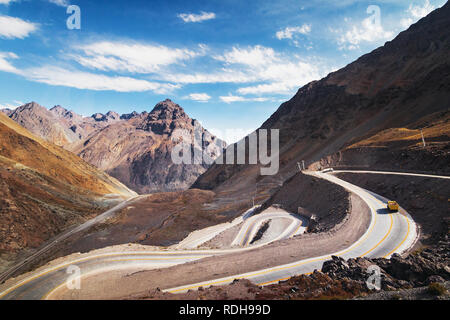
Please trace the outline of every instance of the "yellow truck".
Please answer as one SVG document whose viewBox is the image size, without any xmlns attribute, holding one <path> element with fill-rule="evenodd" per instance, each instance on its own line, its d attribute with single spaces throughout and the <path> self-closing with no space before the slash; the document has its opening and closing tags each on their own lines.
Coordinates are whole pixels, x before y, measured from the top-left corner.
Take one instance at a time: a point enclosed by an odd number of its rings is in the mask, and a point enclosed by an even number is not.
<svg viewBox="0 0 450 320">
<path fill-rule="evenodd" d="M 387 205 L 387 209 L 392 212 L 397 212 L 399 210 L 399 206 L 397 202 L 395 201 L 388 201 Z"/>
</svg>

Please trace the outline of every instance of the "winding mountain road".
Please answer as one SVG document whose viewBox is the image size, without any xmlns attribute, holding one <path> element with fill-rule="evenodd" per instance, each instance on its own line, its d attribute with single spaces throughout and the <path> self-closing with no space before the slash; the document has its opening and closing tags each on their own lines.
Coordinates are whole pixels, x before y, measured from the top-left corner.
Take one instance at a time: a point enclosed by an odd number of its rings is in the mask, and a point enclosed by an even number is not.
<svg viewBox="0 0 450 320">
<path fill-rule="evenodd" d="M 346 259 L 360 257 L 366 257 L 370 258 L 379 257 L 388 258 L 395 253 L 401 253 L 413 246 L 418 237 L 417 228 L 413 220 L 409 214 L 402 209 L 398 212 L 393 213 L 389 213 L 386 208 L 387 199 L 357 186 L 353 185 L 334 176 L 329 174 L 318 172 L 304 172 L 306 173 L 329 181 L 339 185 L 361 197 L 366 202 L 370 209 L 371 213 L 371 222 L 369 228 L 360 239 L 344 250 L 317 257 L 302 260 L 292 263 L 264 269 L 259 271 L 241 274 L 219 279 L 168 289 L 167 292 L 175 293 L 186 292 L 187 290 L 214 285 L 222 285 L 230 283 L 235 279 L 245 278 L 258 285 L 269 285 L 289 278 L 295 275 L 312 273 L 315 269 L 320 270 L 324 262 L 332 258 L 330 256 L 338 256 Z"/>
<path fill-rule="evenodd" d="M 257 245 L 264 245 L 276 241 L 289 238 L 304 232 L 308 223 L 307 219 L 298 215 L 297 215 L 280 210 L 280 212 L 270 208 L 269 209 L 258 215 L 246 219 L 238 234 L 232 242 L 232 246 L 239 246 L 244 247 L 249 246 L 259 230 L 265 222 L 269 222 L 272 224 L 280 223 L 284 220 L 290 221 L 290 224 L 280 233 L 273 236 L 266 240 L 262 239 Z"/>
<path fill-rule="evenodd" d="M 134 272 L 176 265 L 208 257 L 253 249 L 267 243 L 247 246 L 262 224 L 269 219 L 292 219 L 286 230 L 275 238 L 280 239 L 288 238 L 299 233 L 303 223 L 302 219 L 295 219 L 294 215 L 265 212 L 259 215 L 252 216 L 249 210 L 242 221 L 242 227 L 232 243 L 241 244 L 240 248 L 220 250 L 184 250 L 162 251 L 122 252 L 94 255 L 80 259 L 76 259 L 53 267 L 43 268 L 20 281 L 10 284 L 5 288 L 0 286 L 0 299 L 50 299 L 56 297 L 58 290 L 65 286 L 69 275 L 65 272 L 69 266 L 75 265 L 81 268 L 83 277 L 97 273 L 120 269 Z M 346 249 L 321 256 L 298 261 L 252 272 L 171 288 L 164 291 L 175 293 L 184 292 L 190 289 L 230 283 L 235 279 L 246 278 L 259 285 L 266 285 L 278 282 L 295 275 L 312 273 L 315 269 L 320 270 L 324 262 L 330 259 L 332 255 L 339 256 L 345 259 L 359 257 L 382 257 L 389 258 L 392 254 L 404 252 L 413 246 L 418 237 L 418 228 L 409 214 L 401 208 L 399 212 L 391 213 L 386 210 L 386 199 L 369 191 L 342 180 L 330 174 L 319 172 L 305 172 L 305 173 L 337 184 L 360 197 L 370 208 L 371 219 L 369 227 L 363 235 Z M 204 234 L 200 237 L 190 239 L 197 245 L 217 234 L 219 229 L 211 229 L 214 234 L 210 235 Z M 425 175 L 432 178 L 448 179 L 450 177 Z M 381 173 L 375 171 L 369 173 Z"/>
</svg>

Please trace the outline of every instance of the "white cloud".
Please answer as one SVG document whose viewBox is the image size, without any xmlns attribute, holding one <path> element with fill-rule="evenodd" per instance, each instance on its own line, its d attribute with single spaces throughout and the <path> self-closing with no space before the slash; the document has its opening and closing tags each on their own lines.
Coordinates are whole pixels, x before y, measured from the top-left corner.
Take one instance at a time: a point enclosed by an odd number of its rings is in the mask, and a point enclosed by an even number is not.
<svg viewBox="0 0 450 320">
<path fill-rule="evenodd" d="M 22 39 L 26 37 L 31 33 L 37 30 L 38 26 L 37 24 L 25 21 L 21 19 L 15 17 L 5 16 L 0 16 L 0 37 L 9 39 L 18 38 Z"/>
<path fill-rule="evenodd" d="M 70 5 L 69 1 L 67 0 L 47 0 L 51 3 L 55 4 L 59 6 L 66 7 Z"/>
<path fill-rule="evenodd" d="M 11 52 L 0 52 L 0 71 L 8 72 L 22 76 L 28 80 L 43 83 L 50 85 L 70 87 L 80 89 L 94 90 L 99 91 L 108 90 L 120 92 L 137 92 L 152 91 L 159 94 L 165 94 L 173 92 L 173 90 L 178 89 L 180 85 L 168 83 L 155 82 L 123 76 L 111 76 L 61 68 L 56 66 L 46 66 L 22 69 L 17 69 L 7 60 L 12 59 L 18 59 L 17 55 Z"/>
<path fill-rule="evenodd" d="M 411 18 L 403 18 L 400 20 L 400 24 L 403 29 L 406 29 L 414 23 L 414 20 Z"/>
<path fill-rule="evenodd" d="M 431 4 L 429 0 L 425 0 L 423 6 L 410 4 L 410 5 L 406 11 L 408 15 L 408 17 L 400 19 L 400 24 L 402 28 L 406 29 L 411 25 L 427 15 L 435 9 L 435 7 Z"/>
<path fill-rule="evenodd" d="M 224 129 L 214 128 L 209 128 L 208 131 L 212 133 L 215 136 L 224 141 L 229 145 L 237 142 L 256 130 L 256 128 L 251 129 L 249 128 L 228 128 Z"/>
<path fill-rule="evenodd" d="M 17 0 L 0 0 L 0 4 L 6 5 L 10 5 L 8 4 Z"/>
<path fill-rule="evenodd" d="M 152 91 L 156 93 L 163 94 L 169 93 L 178 87 L 178 86 L 171 84 L 155 82 L 127 77 L 115 76 L 109 76 L 78 71 L 72 71 L 57 67 L 49 66 L 27 69 L 22 71 L 21 74 L 28 79 L 34 81 L 59 86 L 65 86 L 80 89 L 86 89 L 99 91 L 108 90 L 120 92 L 135 92 Z"/>
<path fill-rule="evenodd" d="M 222 68 L 218 68 L 214 71 L 209 73 L 167 73 L 159 75 L 160 80 L 169 81 L 176 83 L 194 84 L 203 83 L 255 83 L 254 86 L 239 88 L 238 93 L 243 94 L 291 94 L 299 87 L 311 81 L 319 79 L 324 74 L 320 70 L 320 63 L 309 63 L 296 56 L 292 57 L 283 55 L 275 51 L 271 48 L 260 46 L 253 47 L 243 48 L 234 47 L 221 55 L 212 57 L 226 65 Z M 225 98 L 229 101 L 236 98 Z"/>
<path fill-rule="evenodd" d="M 193 93 L 184 98 L 200 102 L 206 102 L 210 100 L 211 98 L 212 97 L 205 93 Z"/>
<path fill-rule="evenodd" d="M 179 83 L 186 84 L 214 83 L 245 83 L 257 81 L 259 80 L 258 77 L 236 69 L 228 69 L 224 68 L 217 71 L 213 71 L 210 73 L 203 73 L 199 72 L 195 73 L 167 73 L 156 75 L 160 80 Z"/>
<path fill-rule="evenodd" d="M 250 47 L 246 49 L 235 47 L 230 51 L 224 53 L 226 54 L 219 56 L 213 57 L 217 60 L 225 62 L 228 64 L 242 64 L 252 66 L 260 66 L 272 63 L 278 60 L 275 53 L 274 49 L 256 45 L 258 46 Z"/>
<path fill-rule="evenodd" d="M 408 12 L 412 15 L 413 18 L 419 19 L 424 17 L 433 11 L 435 8 L 430 2 L 429 0 L 425 0 L 425 2 L 423 6 L 416 5 L 410 4 L 410 5 L 407 11 Z"/>
<path fill-rule="evenodd" d="M 69 55 L 83 66 L 104 71 L 125 71 L 135 73 L 152 73 L 158 71 L 160 67 L 183 61 L 204 54 L 205 50 L 205 46 L 199 46 L 199 50 L 195 51 L 186 49 L 172 48 L 160 45 L 152 45 L 137 43 L 128 43 L 103 41 L 75 47 L 75 49 L 83 51 L 84 55 L 75 54 Z"/>
<path fill-rule="evenodd" d="M 192 22 L 200 22 L 208 20 L 215 19 L 216 16 L 215 13 L 211 12 L 205 12 L 203 11 L 199 14 L 185 14 L 187 13 L 178 14 L 177 16 L 185 22 L 187 23 Z"/>
<path fill-rule="evenodd" d="M 0 71 L 8 72 L 12 73 L 16 73 L 20 72 L 7 60 L 10 59 L 17 59 L 18 57 L 17 55 L 11 52 L 0 52 Z"/>
<path fill-rule="evenodd" d="M 354 25 L 348 30 L 339 36 L 338 40 L 339 48 L 340 50 L 344 49 L 351 50 L 359 49 L 359 45 L 364 42 L 371 43 L 377 42 L 390 39 L 394 36 L 394 32 L 385 30 L 382 25 L 381 22 L 372 16 L 369 16 L 360 23 L 361 24 Z M 342 33 L 342 30 L 332 30 L 333 32 Z"/>
<path fill-rule="evenodd" d="M 281 93 L 288 94 L 294 88 L 300 86 L 297 86 L 293 85 L 288 82 L 277 82 L 279 83 L 262 84 L 246 87 L 240 88 L 236 91 L 241 94 L 266 94 L 270 93 L 283 94 Z"/>
<path fill-rule="evenodd" d="M 241 96 L 237 96 L 229 94 L 230 95 L 224 96 L 219 96 L 220 100 L 226 103 L 241 102 L 262 102 L 267 101 L 270 99 L 262 97 L 252 98 L 248 98 Z"/>
<path fill-rule="evenodd" d="M 305 24 L 304 25 L 296 27 L 286 27 L 285 29 L 281 30 L 276 33 L 276 37 L 280 40 L 285 39 L 292 39 L 294 34 L 299 33 L 305 35 L 310 33 L 311 31 L 311 25 Z"/>
<path fill-rule="evenodd" d="M 323 64 L 319 61 L 307 61 L 299 57 L 280 53 L 271 48 L 258 45 L 243 48 L 233 47 L 219 54 L 208 56 L 212 65 L 205 64 L 202 59 L 201 64 L 191 63 L 185 66 L 184 62 L 199 56 L 206 56 L 204 46 L 199 46 L 200 50 L 174 49 L 162 46 L 134 43 L 110 42 L 104 41 L 75 47 L 75 53 L 66 54 L 65 58 L 72 58 L 83 66 L 97 70 L 112 72 L 115 76 L 80 70 L 74 67 L 62 68 L 50 65 L 22 70 L 18 70 L 10 63 L 10 59 L 14 58 L 13 54 L 6 54 L 0 55 L 0 70 L 18 74 L 32 81 L 55 85 L 91 90 L 112 90 L 122 92 L 151 91 L 158 93 L 170 92 L 180 87 L 184 84 L 223 83 L 246 84 L 237 90 L 238 95 L 229 97 L 225 96 L 222 101 L 231 102 L 237 99 L 242 101 L 267 101 L 260 95 L 287 94 L 292 94 L 301 86 L 311 81 L 321 78 L 325 74 L 321 70 Z M 198 101 L 208 101 L 212 98 L 207 93 L 193 93 L 183 98 Z M 210 72 L 197 71 L 195 66 L 207 67 Z M 126 73 L 134 73 L 145 74 L 145 78 L 131 76 Z M 243 100 L 243 95 L 254 95 L 260 98 L 247 97 Z"/>
<path fill-rule="evenodd" d="M 14 110 L 23 105 L 24 105 L 24 103 L 20 101 L 14 100 L 13 103 L 10 103 L 0 104 L 0 109 L 7 109 Z"/>
</svg>

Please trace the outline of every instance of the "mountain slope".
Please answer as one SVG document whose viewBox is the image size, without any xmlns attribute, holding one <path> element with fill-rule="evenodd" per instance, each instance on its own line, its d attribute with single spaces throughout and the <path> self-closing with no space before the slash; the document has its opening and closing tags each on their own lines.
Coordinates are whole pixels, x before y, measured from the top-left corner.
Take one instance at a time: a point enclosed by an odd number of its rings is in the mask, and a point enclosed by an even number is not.
<svg viewBox="0 0 450 320">
<path fill-rule="evenodd" d="M 15 254 L 21 253 L 23 249 L 35 248 L 51 237 L 59 233 L 70 226 L 80 223 L 107 209 L 117 202 L 135 195 L 135 193 L 113 178 L 91 166 L 75 155 L 61 148 L 35 136 L 0 112 L 0 218 L 2 222 L 0 226 L 0 254 L 2 259 L 9 260 L 14 260 Z"/>
<path fill-rule="evenodd" d="M 193 187 L 233 192 L 233 194 L 248 197 L 255 191 L 255 185 L 258 181 L 257 191 L 272 190 L 295 173 L 298 161 L 305 160 L 307 164 L 311 164 L 348 146 L 386 129 L 407 127 L 434 113 L 437 121 L 439 112 L 449 110 L 450 92 L 450 21 L 450 5 L 449 2 L 400 34 L 392 41 L 366 55 L 339 71 L 332 73 L 322 80 L 313 82 L 301 88 L 292 99 L 282 104 L 279 108 L 260 128 L 265 129 L 280 129 L 280 170 L 277 176 L 261 177 L 257 165 L 234 166 L 214 165 L 196 181 Z"/>
</svg>

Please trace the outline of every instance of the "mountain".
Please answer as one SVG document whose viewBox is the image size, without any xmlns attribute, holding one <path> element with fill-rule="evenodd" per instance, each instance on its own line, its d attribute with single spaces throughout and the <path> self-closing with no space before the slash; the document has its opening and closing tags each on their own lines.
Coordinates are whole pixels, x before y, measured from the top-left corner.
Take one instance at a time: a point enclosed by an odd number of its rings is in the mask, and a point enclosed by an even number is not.
<svg viewBox="0 0 450 320">
<path fill-rule="evenodd" d="M 90 117 L 84 117 L 72 111 L 70 111 L 58 105 L 49 110 L 35 102 L 30 102 L 14 110 L 4 111 L 9 117 L 34 134 L 50 142 L 63 147 L 69 151 L 74 145 L 88 137 L 91 134 L 107 126 L 116 120 L 120 120 L 120 116 L 116 113 L 110 110 L 106 115 L 99 113 L 94 114 Z"/>
<path fill-rule="evenodd" d="M 14 110 L 7 108 L 3 108 L 5 109 L 0 109 L 0 112 L 2 112 L 8 116 L 10 116 L 13 111 Z"/>
<path fill-rule="evenodd" d="M 119 201 L 137 195 L 118 181 L 85 162 L 80 158 L 64 149 L 35 136 L 0 112 L 0 218 L 2 222 L 0 226 L 0 261 L 5 260 L 9 261 L 14 254 L 22 253 L 24 249 L 36 248 L 45 241 L 71 226 L 81 223 L 104 211 Z"/>
<path fill-rule="evenodd" d="M 160 191 L 171 191 L 189 188 L 199 175 L 205 171 L 209 165 L 205 163 L 197 164 L 174 164 L 171 157 L 172 150 L 177 145 L 177 141 L 173 141 L 173 134 L 178 130 L 186 130 L 187 134 L 191 136 L 195 134 L 202 138 L 202 144 L 192 142 L 189 147 L 193 151 L 206 151 L 211 158 L 215 160 L 226 144 L 201 127 L 198 121 L 191 119 L 180 106 L 167 99 L 157 104 L 150 113 L 144 112 L 140 114 L 134 113 L 121 116 L 122 121 L 117 120 L 103 129 L 91 135 L 87 140 L 75 147 L 73 151 L 85 160 L 115 177 L 137 192 L 142 193 L 148 193 Z"/>
<path fill-rule="evenodd" d="M 22 126 L 26 128 L 34 134 L 60 146 L 75 142 L 78 139 L 75 133 L 61 124 L 51 112 L 45 108 L 34 102 L 31 102 L 16 109 L 10 114 L 10 118 L 12 119 Z"/>
<path fill-rule="evenodd" d="M 151 112 L 133 113 L 120 115 L 114 111 L 110 111 L 105 114 L 96 113 L 89 117 L 84 117 L 66 109 L 60 106 L 56 106 L 48 110 L 36 103 L 32 102 L 18 108 L 10 114 L 10 118 L 36 135 L 75 153 L 91 164 L 115 177 L 132 189 L 142 193 L 187 189 L 207 168 L 211 164 L 183 164 L 177 165 L 172 163 L 171 152 L 176 145 L 171 136 L 177 129 L 186 130 L 191 135 L 196 134 L 204 140 L 202 145 L 191 143 L 191 150 L 204 151 L 214 160 L 225 146 L 224 142 L 218 139 L 203 128 L 198 121 L 191 119 L 180 106 L 169 100 L 165 100 L 157 104 Z"/>
<path fill-rule="evenodd" d="M 104 127 L 107 124 L 97 124 L 94 119 L 89 118 L 85 118 L 71 111 L 66 110 L 60 106 L 56 106 L 49 110 L 35 102 L 32 102 L 19 107 L 10 113 L 9 117 L 28 130 L 37 136 L 57 145 L 70 149 L 71 145 L 76 143 L 87 136 L 94 131 Z"/>
<path fill-rule="evenodd" d="M 441 141 L 439 145 L 433 143 L 419 149 L 421 156 L 417 158 L 408 158 L 402 157 L 406 150 L 415 149 L 421 142 L 420 129 L 428 126 L 433 127 L 442 117 L 442 113 L 449 110 L 450 91 L 450 20 L 450 4 L 446 3 L 443 7 L 433 12 L 386 44 L 336 72 L 330 74 L 322 80 L 312 82 L 299 89 L 294 97 L 282 105 L 259 129 L 280 129 L 280 170 L 276 176 L 260 176 L 259 165 L 227 165 L 215 164 L 210 168 L 194 183 L 193 187 L 233 193 L 241 197 L 250 197 L 255 191 L 255 184 L 258 193 L 265 191 L 272 193 L 283 182 L 297 172 L 297 163 L 303 160 L 313 168 L 319 168 L 324 164 L 330 164 L 329 157 L 335 159 L 346 158 L 346 163 L 356 167 L 367 164 L 366 159 L 371 158 L 370 164 L 379 163 L 378 168 L 397 170 L 407 166 L 409 170 L 423 170 L 424 166 L 419 159 L 427 158 L 434 167 L 428 167 L 426 171 L 431 172 L 438 169 L 448 171 L 448 166 L 441 167 L 448 154 L 449 140 L 449 125 L 443 126 L 443 130 L 432 139 Z M 398 132 L 405 130 L 415 130 L 415 137 L 396 149 L 391 145 L 385 145 L 381 148 L 366 147 L 364 156 L 352 159 L 352 154 L 346 152 L 351 146 L 355 146 L 359 142 L 393 128 L 398 128 Z M 441 156 L 441 160 L 432 160 Z M 436 148 L 442 151 L 437 153 Z"/>
</svg>

